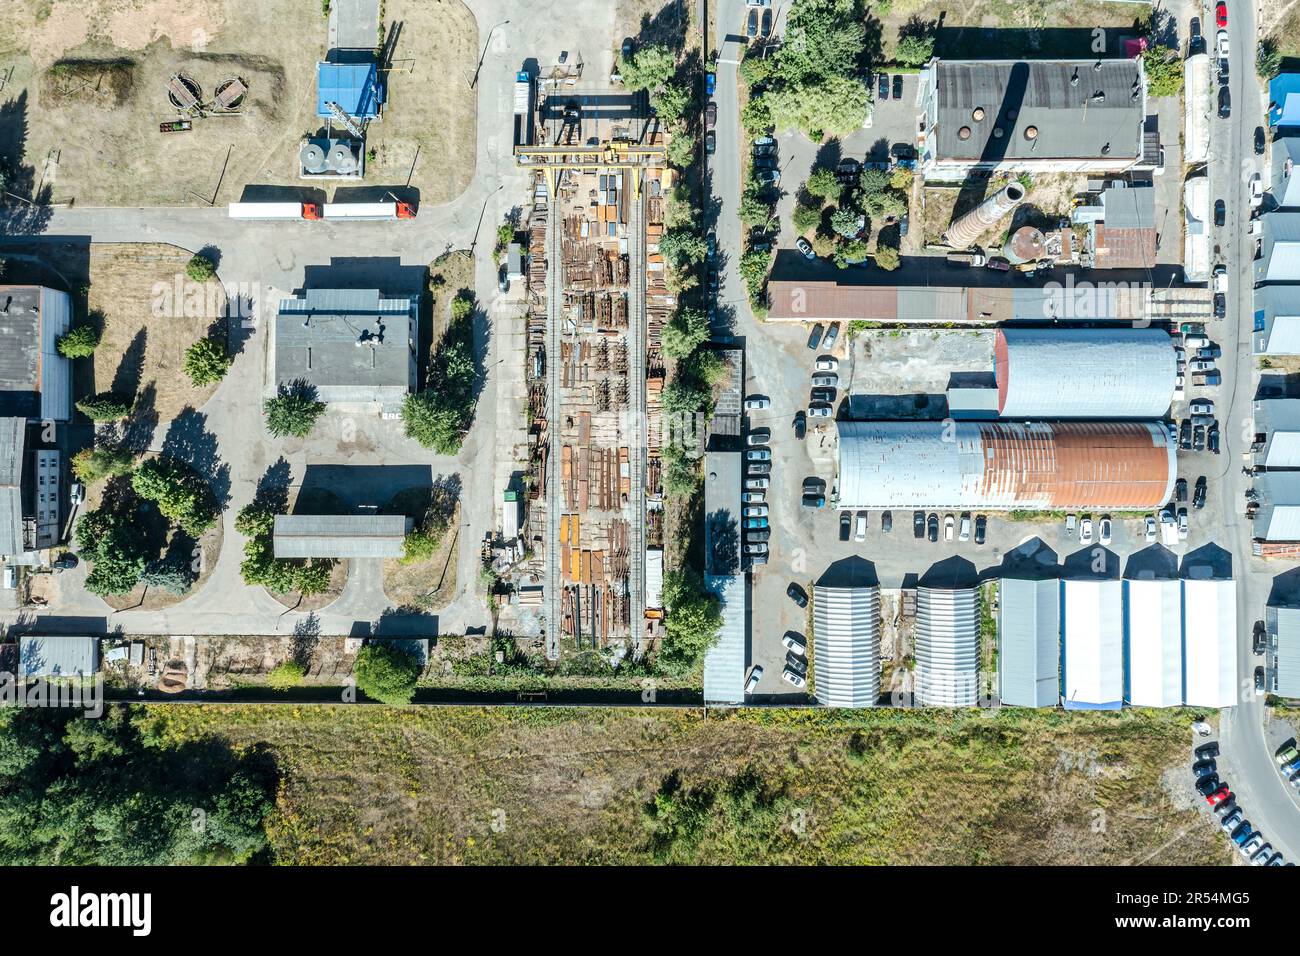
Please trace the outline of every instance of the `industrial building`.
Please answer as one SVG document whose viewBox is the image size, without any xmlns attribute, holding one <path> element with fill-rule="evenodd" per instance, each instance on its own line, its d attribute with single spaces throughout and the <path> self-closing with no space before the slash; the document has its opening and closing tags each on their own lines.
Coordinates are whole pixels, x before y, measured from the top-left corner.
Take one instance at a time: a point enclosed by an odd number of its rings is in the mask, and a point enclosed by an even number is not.
<svg viewBox="0 0 1300 956">
<path fill-rule="evenodd" d="M 1256 477 L 1253 486 L 1258 496 L 1258 507 L 1253 520 L 1253 536 L 1257 541 L 1295 543 L 1300 541 L 1300 471 L 1270 471 Z"/>
<path fill-rule="evenodd" d="M 1256 467 L 1271 469 L 1300 469 L 1300 399 L 1269 399 L 1254 402 L 1253 410 L 1256 438 L 1252 447 Z"/>
<path fill-rule="evenodd" d="M 67 293 L 39 286 L 0 286 L 0 417 L 19 417 L 31 421 L 68 422 L 72 413 L 71 363 L 56 350 L 56 339 L 70 329 L 71 303 Z"/>
<path fill-rule="evenodd" d="M 1062 703 L 1067 710 L 1109 710 L 1122 708 L 1124 695 L 1124 631 L 1122 582 L 1115 580 L 1082 580 L 1070 579 L 1063 582 L 1064 615 L 1062 669 Z"/>
<path fill-rule="evenodd" d="M 1004 578 L 999 582 L 998 635 L 998 666 L 999 700 L 1003 705 L 1029 707 L 1055 707 L 1060 701 L 1061 616 L 1060 583 L 1057 579 L 1035 580 Z"/>
<path fill-rule="evenodd" d="M 705 589 L 719 599 L 722 624 L 718 637 L 706 652 L 704 657 L 703 690 L 705 703 L 738 704 L 744 701 L 748 611 L 748 584 L 740 565 L 740 535 L 738 530 L 742 473 L 741 456 L 738 450 L 707 452 L 704 459 L 705 481 Z"/>
<path fill-rule="evenodd" d="M 927 179 L 959 179 L 976 170 L 1007 170 L 1041 172 L 1119 172 L 1150 164 L 1145 155 L 1146 85 L 1142 59 L 998 61 L 946 61 L 935 58 L 922 70 L 920 95 L 924 110 L 920 164 Z"/>
<path fill-rule="evenodd" d="M 768 284 L 768 321 L 818 322 L 865 321 L 893 324 L 940 325 L 997 325 L 1022 322 L 1036 324 L 1059 321 L 1110 321 L 1138 326 L 1161 322 L 1208 321 L 1212 313 L 1212 293 L 1206 288 L 1174 286 L 1152 290 L 1132 282 L 1075 282 L 1072 273 L 1064 281 L 1047 286 L 889 286 L 865 285 L 839 279 L 797 280 L 772 279 Z"/>
<path fill-rule="evenodd" d="M 1271 149 L 1272 164 L 1268 190 L 1272 197 L 1277 208 L 1300 208 L 1300 161 L 1300 136 L 1288 136 L 1274 139 Z"/>
<path fill-rule="evenodd" d="M 1163 423 L 1133 422 L 1088 422 L 1038 423 L 983 422 L 839 421 L 838 430 L 840 509 L 915 509 L 1055 510 L 1059 509 L 1146 510 L 1163 504 L 1171 498 L 1176 477 L 1175 448 Z"/>
<path fill-rule="evenodd" d="M 1226 579 L 1188 578 L 1183 580 L 1184 673 L 1185 703 L 1190 706 L 1222 708 L 1232 706 L 1237 702 L 1238 686 L 1235 582 Z"/>
<path fill-rule="evenodd" d="M 1126 603 L 1125 660 L 1125 699 L 1133 706 L 1165 707 L 1180 706 L 1184 703 L 1183 676 L 1184 660 L 1183 645 L 1182 585 L 1177 579 L 1143 579 L 1124 581 Z"/>
<path fill-rule="evenodd" d="M 408 298 L 385 298 L 379 290 L 309 289 L 303 296 L 280 300 L 273 345 L 275 380 L 281 389 L 301 380 L 314 388 L 319 401 L 357 410 L 396 416 L 407 395 L 417 388 L 418 303 Z"/>
<path fill-rule="evenodd" d="M 1170 407 L 1175 386 L 1176 360 L 1169 335 L 1164 330 L 1148 328 L 1079 329 L 1067 328 L 1031 329 L 999 328 L 994 346 L 999 417 L 1010 419 L 1154 419 L 1163 417 Z"/>
<path fill-rule="evenodd" d="M 1300 128 L 1300 73 L 1281 73 L 1269 80 L 1267 111 L 1268 122 L 1271 128 Z"/>
<path fill-rule="evenodd" d="M 1184 236 L 1183 263 L 1185 279 L 1189 282 L 1208 282 L 1210 275 L 1211 240 L 1213 233 L 1211 222 L 1211 202 L 1208 176 L 1203 171 L 1186 176 L 1183 188 Z"/>
<path fill-rule="evenodd" d="M 25 635 L 18 638 L 18 678 L 66 678 L 95 675 L 100 669 L 99 638 L 87 636 L 45 636 Z"/>
<path fill-rule="evenodd" d="M 27 422 L 22 417 L 0 418 L 0 556 L 12 564 L 33 565 L 41 563 L 38 551 L 58 545 L 61 535 L 61 458 L 58 449 L 26 447 Z"/>
<path fill-rule="evenodd" d="M 1291 355 L 1300 354 L 1300 284 L 1264 286 L 1255 290 L 1255 303 L 1253 343 L 1255 354 L 1280 355 Z"/>
<path fill-rule="evenodd" d="M 385 101 L 385 87 L 378 63 L 371 54 L 357 55 L 352 62 L 319 62 L 317 68 L 317 117 L 327 119 L 338 119 L 337 115 L 331 108 L 332 103 L 354 120 L 374 119 L 380 115 Z"/>
<path fill-rule="evenodd" d="M 1257 284 L 1271 282 L 1300 283 L 1300 211 L 1294 212 L 1272 212 L 1262 216 L 1262 237 L 1260 243 L 1260 254 L 1254 263 L 1254 280 Z"/>
<path fill-rule="evenodd" d="M 329 559 L 401 558 L 403 554 L 405 537 L 413 528 L 413 520 L 402 515 L 276 515 L 272 534 L 275 558 L 300 559 L 314 558 Z"/>
<path fill-rule="evenodd" d="M 973 588 L 949 589 L 918 587 L 914 637 L 914 695 L 918 706 L 961 707 L 975 706 L 979 698 L 979 611 L 977 590 Z"/>
<path fill-rule="evenodd" d="M 1091 262 L 1097 269 L 1145 269 L 1153 267 L 1156 263 L 1158 229 L 1155 206 L 1155 189 L 1150 186 L 1131 186 L 1124 184 L 1107 188 L 1101 194 L 1101 215 L 1090 222 L 1088 239 L 1084 251 L 1091 256 Z"/>
<path fill-rule="evenodd" d="M 878 585 L 856 587 L 814 587 L 813 605 L 814 609 L 813 638 L 816 667 L 816 697 L 819 703 L 831 707 L 861 708 L 875 706 L 880 692 L 880 606 Z"/>
<path fill-rule="evenodd" d="M 1281 697 L 1300 700 L 1300 608 L 1280 606 L 1274 606 L 1267 609 L 1266 625 L 1269 637 L 1266 673 L 1267 688 L 1273 693 Z"/>
</svg>

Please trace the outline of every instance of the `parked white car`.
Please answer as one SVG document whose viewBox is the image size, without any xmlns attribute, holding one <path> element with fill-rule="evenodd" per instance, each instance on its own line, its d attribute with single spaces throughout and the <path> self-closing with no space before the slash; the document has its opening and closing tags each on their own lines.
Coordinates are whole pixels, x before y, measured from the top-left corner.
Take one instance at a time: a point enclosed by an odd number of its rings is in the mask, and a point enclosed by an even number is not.
<svg viewBox="0 0 1300 956">
<path fill-rule="evenodd" d="M 1088 544 L 1092 542 L 1093 534 L 1093 523 L 1090 516 L 1085 516 L 1081 519 L 1080 526 L 1080 534 L 1079 539 L 1081 544 Z"/>
<path fill-rule="evenodd" d="M 782 638 L 782 643 L 785 648 L 797 656 L 802 657 L 806 656 L 806 647 L 804 642 L 800 640 L 793 634 L 787 633 Z"/>
<path fill-rule="evenodd" d="M 755 665 L 752 669 L 744 689 L 745 694 L 752 694 L 758 686 L 764 672 L 762 665 Z"/>
<path fill-rule="evenodd" d="M 1229 57 L 1229 39 L 1227 30 L 1219 29 L 1216 36 L 1217 42 L 1217 49 L 1218 55 L 1221 60 L 1227 60 Z"/>
<path fill-rule="evenodd" d="M 1157 539 L 1157 527 L 1155 517 L 1148 515 L 1145 520 L 1145 539 L 1147 543 L 1154 543 Z"/>
<path fill-rule="evenodd" d="M 788 666 L 783 671 L 782 678 L 788 683 L 797 688 L 801 688 L 806 685 L 806 681 L 804 677 Z"/>
<path fill-rule="evenodd" d="M 1216 265 L 1213 271 L 1213 290 L 1217 293 L 1226 293 L 1228 290 L 1228 275 L 1226 265 L 1221 263 Z"/>
<path fill-rule="evenodd" d="M 1099 522 L 1099 543 L 1104 546 L 1109 545 L 1112 540 L 1112 523 L 1109 516 L 1103 516 Z"/>
<path fill-rule="evenodd" d="M 838 369 L 838 359 L 832 356 L 820 356 L 815 363 L 815 370 L 819 372 L 836 372 Z"/>
<path fill-rule="evenodd" d="M 1257 208 L 1261 206 L 1263 201 L 1264 190 L 1260 173 L 1256 172 L 1252 176 L 1249 181 L 1250 193 L 1250 207 Z"/>
</svg>

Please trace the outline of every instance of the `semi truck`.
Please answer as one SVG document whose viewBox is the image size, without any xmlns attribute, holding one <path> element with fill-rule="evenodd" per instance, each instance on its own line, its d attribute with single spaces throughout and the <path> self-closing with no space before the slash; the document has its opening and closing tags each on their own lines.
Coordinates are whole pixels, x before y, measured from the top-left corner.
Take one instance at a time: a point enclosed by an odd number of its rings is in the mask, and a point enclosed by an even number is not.
<svg viewBox="0 0 1300 956">
<path fill-rule="evenodd" d="M 513 102 L 514 124 L 514 142 L 516 146 L 530 146 L 532 126 L 532 81 L 528 71 L 517 71 L 516 76 Z"/>
<path fill-rule="evenodd" d="M 948 264 L 957 266 L 974 267 L 980 267 L 986 265 L 986 257 L 978 253 L 963 252 L 959 253 L 950 253 L 945 257 Z"/>
<path fill-rule="evenodd" d="M 414 206 L 401 202 L 355 203 L 324 203 L 323 208 L 323 219 L 328 220 L 398 220 L 415 218 Z"/>
<path fill-rule="evenodd" d="M 245 220 L 286 220 L 290 219 L 309 220 L 317 220 L 321 218 L 320 204 L 295 202 L 235 202 L 228 205 L 229 218 Z"/>
<path fill-rule="evenodd" d="M 393 220 L 414 219 L 416 214 L 414 207 L 407 203 L 393 201 L 374 203 L 306 203 L 288 202 L 230 203 L 228 207 L 229 217 L 233 219 L 250 220 Z"/>
</svg>

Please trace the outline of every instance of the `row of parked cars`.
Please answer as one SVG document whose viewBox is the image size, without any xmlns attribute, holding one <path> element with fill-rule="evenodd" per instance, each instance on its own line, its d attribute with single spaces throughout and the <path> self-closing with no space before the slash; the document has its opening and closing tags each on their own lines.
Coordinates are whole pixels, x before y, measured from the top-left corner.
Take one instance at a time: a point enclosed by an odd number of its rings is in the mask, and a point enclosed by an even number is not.
<svg viewBox="0 0 1300 956">
<path fill-rule="evenodd" d="M 1216 761 L 1220 751 L 1217 743 L 1211 742 L 1197 747 L 1192 768 L 1196 790 L 1205 799 L 1220 827 L 1247 860 L 1254 866 L 1277 866 L 1290 865 L 1244 817 L 1243 810 L 1237 805 L 1235 796 L 1219 776 Z M 1294 762 L 1296 776 L 1300 779 L 1300 753 L 1289 747 L 1289 752 Z M 1286 755 L 1286 750 L 1278 755 L 1279 766 Z"/>
<path fill-rule="evenodd" d="M 944 538 L 946 542 L 958 541 L 965 542 L 972 538 L 972 529 L 975 545 L 984 545 L 987 526 L 987 517 L 982 514 L 972 516 L 970 512 L 963 512 L 959 519 L 951 513 L 943 517 Z M 916 539 L 928 538 L 929 542 L 937 542 L 939 538 L 940 519 L 937 513 L 930 513 L 927 519 L 926 512 L 918 510 L 913 513 L 913 532 Z"/>
<path fill-rule="evenodd" d="M 745 451 L 745 477 L 742 495 L 742 528 L 744 537 L 743 552 L 751 566 L 764 565 L 768 561 L 770 532 L 769 507 L 766 501 L 766 495 L 769 488 L 772 464 L 771 450 L 766 446 L 770 439 L 770 428 L 763 427 L 751 430 L 747 436 L 747 447 Z"/>
</svg>

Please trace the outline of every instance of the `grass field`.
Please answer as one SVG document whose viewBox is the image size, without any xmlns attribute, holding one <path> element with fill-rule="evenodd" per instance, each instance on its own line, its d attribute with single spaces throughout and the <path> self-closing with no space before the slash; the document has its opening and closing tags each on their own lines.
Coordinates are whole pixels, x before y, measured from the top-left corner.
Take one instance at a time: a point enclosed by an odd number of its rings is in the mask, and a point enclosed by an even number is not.
<svg viewBox="0 0 1300 956">
<path fill-rule="evenodd" d="M 285 864 L 546 863 L 718 863 L 969 864 L 1225 864 L 1231 856 L 1194 806 L 1182 769 L 1189 743 L 1189 714 L 1177 711 L 1130 711 L 1114 714 L 1001 711 L 994 714 L 956 712 L 696 711 L 256 706 L 142 706 L 152 733 L 177 742 L 216 734 L 238 747 L 268 744 L 279 764 L 283 782 L 269 831 L 276 861 Z"/>
</svg>

